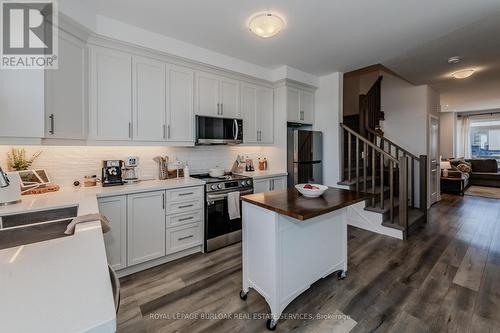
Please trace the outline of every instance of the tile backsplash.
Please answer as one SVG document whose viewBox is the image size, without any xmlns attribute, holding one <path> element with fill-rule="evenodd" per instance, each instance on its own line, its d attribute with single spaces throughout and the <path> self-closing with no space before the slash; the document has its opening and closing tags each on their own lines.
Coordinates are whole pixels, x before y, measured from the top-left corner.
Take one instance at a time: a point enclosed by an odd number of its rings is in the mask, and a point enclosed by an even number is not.
<svg viewBox="0 0 500 333">
<path fill-rule="evenodd" d="M 172 159 L 188 162 L 191 174 L 207 172 L 209 168 L 220 166 L 229 170 L 238 154 L 251 157 L 255 160 L 259 157 L 268 157 L 270 169 L 283 170 L 285 166 L 285 152 L 275 147 L 255 146 L 208 146 L 186 147 L 145 147 L 133 146 L 127 147 L 115 146 L 111 147 L 95 146 L 20 146 L 25 149 L 28 157 L 41 150 L 41 154 L 32 167 L 46 169 L 53 182 L 63 186 L 71 186 L 75 180 L 82 180 L 85 175 L 96 175 L 100 178 L 102 160 L 111 159 L 124 159 L 128 156 L 138 156 L 140 160 L 139 172 L 141 177 L 151 176 L 157 179 L 158 175 L 157 165 L 153 158 L 160 155 L 167 155 Z M 7 171 L 7 153 L 14 146 L 0 145 L 0 165 Z"/>
</svg>

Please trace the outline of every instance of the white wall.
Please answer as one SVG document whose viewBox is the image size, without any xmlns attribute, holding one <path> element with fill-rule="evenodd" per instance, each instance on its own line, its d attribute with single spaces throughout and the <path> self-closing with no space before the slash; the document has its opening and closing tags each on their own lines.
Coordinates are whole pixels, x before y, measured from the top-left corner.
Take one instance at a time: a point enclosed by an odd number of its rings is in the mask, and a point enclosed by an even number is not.
<svg viewBox="0 0 500 333">
<path fill-rule="evenodd" d="M 441 154 L 443 158 L 449 158 L 455 156 L 455 149 L 454 144 L 455 132 L 456 114 L 453 112 L 442 112 L 440 116 L 440 148 Z"/>
<path fill-rule="evenodd" d="M 138 156 L 140 160 L 140 172 L 142 176 L 151 176 L 158 177 L 157 165 L 153 160 L 154 156 L 167 155 L 172 159 L 176 158 L 179 160 L 188 162 L 191 174 L 207 172 L 209 168 L 220 166 L 229 171 L 238 154 L 248 156 L 255 160 L 255 166 L 258 157 L 267 157 L 269 161 L 269 168 L 274 171 L 280 166 L 281 155 L 276 155 L 276 149 L 269 147 L 247 146 L 199 146 L 190 148 L 162 147 L 134 147 L 78 146 L 74 147 L 64 146 L 21 146 L 27 151 L 27 157 L 38 151 L 43 152 L 33 165 L 34 168 L 45 168 L 54 182 L 63 186 L 71 186 L 74 180 L 82 180 L 85 175 L 96 175 L 100 178 L 102 160 L 111 159 L 124 159 L 128 156 Z M 7 170 L 7 154 L 13 146 L 0 145 L 0 166 Z"/>
<path fill-rule="evenodd" d="M 319 78 L 319 87 L 315 94 L 315 116 L 314 129 L 323 132 L 323 181 L 325 185 L 332 186 L 337 186 L 337 183 L 340 179 L 340 142 L 339 124 L 341 120 L 342 86 L 342 74 L 337 72 Z"/>
</svg>

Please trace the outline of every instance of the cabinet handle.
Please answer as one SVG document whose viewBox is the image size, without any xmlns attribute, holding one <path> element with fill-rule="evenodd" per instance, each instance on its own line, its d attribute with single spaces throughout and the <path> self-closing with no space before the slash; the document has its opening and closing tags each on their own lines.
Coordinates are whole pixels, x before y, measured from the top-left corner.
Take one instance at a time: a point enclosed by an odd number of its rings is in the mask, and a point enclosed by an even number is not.
<svg viewBox="0 0 500 333">
<path fill-rule="evenodd" d="M 164 211 L 165 209 L 165 195 L 166 194 L 162 193 L 162 207 Z"/>
<path fill-rule="evenodd" d="M 300 120 L 304 120 L 304 111 L 301 110 L 300 113 Z"/>
<path fill-rule="evenodd" d="M 167 131 L 168 135 L 167 133 L 167 138 L 170 139 L 171 135 L 171 128 L 169 124 L 167 127 Z"/>
<path fill-rule="evenodd" d="M 220 115 L 220 103 L 217 103 L 217 115 Z"/>
<path fill-rule="evenodd" d="M 55 118 L 54 114 L 50 114 L 49 118 L 50 120 L 50 128 L 49 133 L 52 135 L 54 135 L 55 131 L 54 130 L 54 118 Z"/>
<path fill-rule="evenodd" d="M 190 217 L 184 218 L 179 219 L 178 221 L 180 222 L 184 221 L 191 220 L 195 217 L 191 216 Z"/>
<path fill-rule="evenodd" d="M 193 206 L 193 204 L 189 204 L 189 205 L 178 206 L 179 209 L 191 207 Z"/>
<path fill-rule="evenodd" d="M 132 124 L 130 121 L 128 125 L 129 129 L 129 138 L 132 138 Z"/>
<path fill-rule="evenodd" d="M 195 193 L 193 192 L 189 192 L 187 193 L 179 193 L 178 196 L 181 196 L 192 195 Z"/>
<path fill-rule="evenodd" d="M 163 139 L 166 139 L 166 125 L 163 125 Z"/>
<path fill-rule="evenodd" d="M 221 103 L 221 115 L 223 115 L 223 103 Z"/>
<path fill-rule="evenodd" d="M 187 236 L 178 238 L 178 241 L 180 241 L 194 237 L 194 235 L 191 235 Z"/>
</svg>

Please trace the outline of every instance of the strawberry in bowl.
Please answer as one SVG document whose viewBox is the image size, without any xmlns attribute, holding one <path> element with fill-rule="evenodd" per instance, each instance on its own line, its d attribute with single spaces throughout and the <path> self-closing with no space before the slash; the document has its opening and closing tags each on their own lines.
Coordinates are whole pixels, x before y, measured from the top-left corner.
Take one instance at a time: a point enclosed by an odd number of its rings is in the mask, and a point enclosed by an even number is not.
<svg viewBox="0 0 500 333">
<path fill-rule="evenodd" d="M 309 183 L 305 184 L 299 184 L 295 185 L 295 187 L 302 195 L 306 197 L 315 198 L 321 196 L 328 188 L 327 186 L 318 184 L 312 184 Z"/>
</svg>

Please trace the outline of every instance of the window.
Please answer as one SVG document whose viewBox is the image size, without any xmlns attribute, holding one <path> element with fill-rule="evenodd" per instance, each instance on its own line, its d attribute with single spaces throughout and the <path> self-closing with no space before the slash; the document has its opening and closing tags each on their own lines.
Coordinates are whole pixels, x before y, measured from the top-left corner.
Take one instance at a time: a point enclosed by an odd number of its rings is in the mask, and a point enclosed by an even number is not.
<svg viewBox="0 0 500 333">
<path fill-rule="evenodd" d="M 495 158 L 499 164 L 500 162 L 500 120 L 493 120 L 471 120 L 470 130 L 471 154 L 472 158 Z"/>
</svg>

